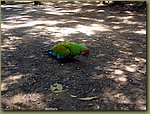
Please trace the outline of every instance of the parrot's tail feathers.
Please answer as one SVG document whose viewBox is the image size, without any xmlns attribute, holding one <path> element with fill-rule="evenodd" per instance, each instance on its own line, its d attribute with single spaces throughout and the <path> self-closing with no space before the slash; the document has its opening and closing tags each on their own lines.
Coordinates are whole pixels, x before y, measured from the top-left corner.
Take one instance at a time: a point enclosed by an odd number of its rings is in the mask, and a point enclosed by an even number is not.
<svg viewBox="0 0 150 114">
<path fill-rule="evenodd" d="M 56 56 L 58 55 L 54 52 L 50 50 L 48 53 L 51 55 Z"/>
</svg>

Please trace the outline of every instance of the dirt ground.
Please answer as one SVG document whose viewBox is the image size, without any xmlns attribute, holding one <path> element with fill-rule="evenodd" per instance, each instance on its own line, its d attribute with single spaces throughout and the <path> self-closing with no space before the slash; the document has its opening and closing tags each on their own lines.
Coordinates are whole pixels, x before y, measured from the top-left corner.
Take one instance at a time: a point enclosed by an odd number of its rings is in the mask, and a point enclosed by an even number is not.
<svg viewBox="0 0 150 114">
<path fill-rule="evenodd" d="M 146 110 L 146 31 L 146 10 L 144 9 L 138 11 L 131 8 L 124 8 L 118 5 L 113 6 L 103 5 L 97 2 L 47 2 L 42 5 L 34 6 L 33 3 L 21 3 L 10 5 L 1 5 L 1 62 L 2 66 L 1 71 L 1 95 L 2 109 L 5 110 Z M 44 52 L 54 45 L 64 41 L 71 41 L 83 44 L 90 48 L 91 51 L 89 57 L 77 56 L 73 59 L 65 62 L 60 62 L 47 55 L 44 55 Z M 56 83 L 61 84 L 64 91 L 55 94 L 50 88 Z"/>
</svg>

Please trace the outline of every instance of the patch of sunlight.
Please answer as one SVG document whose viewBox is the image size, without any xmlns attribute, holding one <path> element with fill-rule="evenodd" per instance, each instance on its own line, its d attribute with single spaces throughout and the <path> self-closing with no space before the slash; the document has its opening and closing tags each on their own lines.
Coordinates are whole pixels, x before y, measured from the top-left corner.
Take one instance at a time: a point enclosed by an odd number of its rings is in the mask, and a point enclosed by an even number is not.
<svg viewBox="0 0 150 114">
<path fill-rule="evenodd" d="M 102 10 L 98 10 L 99 11 L 96 11 L 100 13 L 101 11 L 101 13 L 106 11 Z"/>
<path fill-rule="evenodd" d="M 137 99 L 136 104 L 138 108 L 138 109 L 142 110 L 146 110 L 146 100 L 142 99 Z"/>
<path fill-rule="evenodd" d="M 127 28 L 126 30 L 120 30 L 120 33 L 126 33 L 131 32 L 131 30 L 130 32 Z"/>
<path fill-rule="evenodd" d="M 134 17 L 132 16 L 128 16 L 124 17 L 116 17 L 116 19 L 121 20 L 123 21 L 118 23 L 132 24 L 138 24 L 138 22 L 133 22 L 128 19 L 132 19 Z M 116 24 L 117 24 L 117 23 L 116 22 Z"/>
<path fill-rule="evenodd" d="M 139 31 L 133 31 L 133 33 L 142 34 L 146 34 L 146 30 L 143 29 Z"/>
<path fill-rule="evenodd" d="M 119 58 L 117 58 L 117 60 L 112 64 L 117 65 L 119 65 L 120 67 L 121 63 L 123 63 L 123 59 Z"/>
<path fill-rule="evenodd" d="M 118 51 L 121 53 L 129 55 L 133 55 L 133 53 L 124 51 Z"/>
<path fill-rule="evenodd" d="M 81 41 L 85 42 L 89 41 L 84 39 Z"/>
<path fill-rule="evenodd" d="M 82 5 L 91 5 L 91 3 L 82 3 Z"/>
<path fill-rule="evenodd" d="M 44 42 L 42 43 L 46 45 L 50 44 L 50 43 L 46 41 Z"/>
<path fill-rule="evenodd" d="M 146 99 L 139 98 L 141 99 L 137 99 L 135 102 L 136 105 L 138 109 L 142 110 L 146 110 Z"/>
<path fill-rule="evenodd" d="M 23 6 L 15 5 L 1 5 L 1 8 L 21 8 Z"/>
<path fill-rule="evenodd" d="M 140 104 L 146 104 L 146 100 L 142 99 L 137 99 L 136 104 L 142 105 Z"/>
<path fill-rule="evenodd" d="M 44 12 L 47 14 L 60 15 L 64 15 L 69 13 L 56 12 Z"/>
<path fill-rule="evenodd" d="M 107 19 L 114 18 L 117 16 L 107 16 Z"/>
<path fill-rule="evenodd" d="M 133 22 L 128 20 L 124 20 L 120 23 L 129 24 L 139 24 L 139 22 Z"/>
<path fill-rule="evenodd" d="M 81 10 L 81 9 L 67 10 L 60 10 L 56 9 L 58 10 L 52 9 L 43 9 L 46 11 L 44 12 L 48 14 L 61 15 L 66 15 L 66 14 L 80 12 Z"/>
<path fill-rule="evenodd" d="M 3 80 L 2 83 L 1 87 L 1 91 L 4 91 L 8 89 L 7 86 L 13 84 L 20 82 L 19 81 L 19 79 L 21 79 L 23 75 L 16 75 L 14 76 L 10 76 Z"/>
<path fill-rule="evenodd" d="M 137 57 L 135 57 L 134 60 L 140 62 L 145 63 L 146 61 L 146 59 Z"/>
<path fill-rule="evenodd" d="M 19 74 L 21 75 L 10 76 L 6 79 L 10 80 L 16 80 L 21 79 L 23 75 Z"/>
<path fill-rule="evenodd" d="M 81 3 L 81 1 L 74 1 L 74 3 Z"/>
<path fill-rule="evenodd" d="M 96 6 L 104 6 L 104 4 L 100 3 L 101 4 L 96 4 Z"/>
<path fill-rule="evenodd" d="M 12 50 L 16 50 L 18 48 L 14 47 L 11 47 L 8 49 Z"/>
<path fill-rule="evenodd" d="M 125 20 L 132 19 L 134 17 L 132 16 L 127 16 L 123 17 L 124 16 L 120 17 L 115 17 L 120 20 Z"/>
<path fill-rule="evenodd" d="M 95 10 L 96 9 L 90 9 L 85 11 L 90 12 L 91 12 Z"/>
<path fill-rule="evenodd" d="M 19 37 L 16 37 L 10 36 L 9 39 L 5 39 L 3 42 L 5 43 L 2 45 L 1 46 L 2 50 L 3 50 L 7 49 L 6 48 L 11 50 L 9 51 L 13 51 L 17 49 L 14 44 L 16 43 L 19 44 L 21 40 L 19 40 L 23 38 Z"/>
<path fill-rule="evenodd" d="M 76 28 L 78 31 L 87 35 L 91 35 L 95 33 L 94 31 L 111 31 L 108 26 L 103 25 L 99 24 L 91 24 L 91 26 L 79 25 L 76 26 Z"/>
<path fill-rule="evenodd" d="M 15 16 L 6 18 L 8 20 L 12 20 L 25 18 L 31 18 L 33 16 Z"/>
<path fill-rule="evenodd" d="M 96 19 L 97 22 L 104 22 L 104 20 L 100 19 Z"/>
<path fill-rule="evenodd" d="M 59 41 L 65 41 L 65 39 L 61 38 L 59 39 L 57 40 Z"/>
<path fill-rule="evenodd" d="M 102 31 L 112 31 L 108 28 L 110 27 L 102 24 L 91 24 L 91 26 L 93 30 Z"/>
<path fill-rule="evenodd" d="M 10 76 L 6 78 L 4 78 L 6 79 L 2 81 L 6 82 L 10 82 L 18 80 L 22 78 L 23 76 L 21 73 L 20 75 Z"/>
<path fill-rule="evenodd" d="M 101 70 L 103 68 L 100 66 L 96 66 L 95 69 L 97 70 Z"/>
<path fill-rule="evenodd" d="M 5 44 L 9 44 L 7 45 L 12 44 L 11 40 L 7 39 L 6 39 L 4 40 Z"/>
<path fill-rule="evenodd" d="M 25 11 L 21 14 L 26 14 L 32 12 L 36 12 L 38 10 L 34 9 L 31 9 L 30 7 L 30 10 Z"/>
<path fill-rule="evenodd" d="M 13 36 L 9 36 L 9 39 L 12 40 L 21 40 L 23 38 L 21 37 Z"/>
<path fill-rule="evenodd" d="M 91 18 L 83 17 L 79 17 L 80 19 L 84 19 L 89 20 Z"/>
<path fill-rule="evenodd" d="M 29 2 L 30 3 L 32 1 L 16 1 L 19 2 L 24 3 L 28 3 Z"/>
<path fill-rule="evenodd" d="M 131 100 L 128 98 L 127 97 L 127 96 L 122 93 L 118 93 L 112 96 L 114 98 L 111 98 L 115 100 L 119 103 L 128 104 L 131 104 Z"/>
<path fill-rule="evenodd" d="M 97 3 L 101 3 L 101 1 L 94 1 Z"/>
<path fill-rule="evenodd" d="M 133 64 L 134 65 L 126 66 L 125 65 L 125 70 L 129 71 L 130 72 L 136 72 L 137 68 L 137 65 Z"/>
<path fill-rule="evenodd" d="M 2 49 L 7 48 L 13 48 L 12 42 L 6 42 L 6 44 L 2 45 L 1 46 Z"/>
<path fill-rule="evenodd" d="M 123 12 L 130 14 L 134 14 L 130 11 L 125 11 Z"/>
<path fill-rule="evenodd" d="M 56 36 L 54 37 L 59 37 L 66 36 L 73 33 L 78 33 L 77 29 L 65 27 L 62 28 L 58 27 L 48 27 L 47 30 L 50 34 Z"/>
<path fill-rule="evenodd" d="M 40 100 L 42 95 L 37 93 L 32 93 L 26 94 L 20 93 L 16 95 L 14 95 L 11 99 L 11 101 L 13 104 L 18 103 L 23 103 L 24 101 L 24 103 L 30 100 L 32 101 L 36 101 Z"/>
<path fill-rule="evenodd" d="M 104 96 L 108 98 L 109 100 L 120 103 L 125 104 L 131 104 L 131 100 L 125 95 L 122 93 L 117 93 L 117 91 L 114 91 L 109 88 L 105 88 L 107 89 L 104 91 Z"/>
<path fill-rule="evenodd" d="M 63 3 L 65 1 L 56 1 L 59 3 Z"/>
<path fill-rule="evenodd" d="M 66 21 L 69 22 L 78 22 L 80 21 L 72 20 L 70 21 Z"/>
<path fill-rule="evenodd" d="M 124 85 L 127 81 L 127 78 L 124 76 L 115 76 L 114 80 L 119 83 L 123 84 L 124 82 Z"/>
<path fill-rule="evenodd" d="M 123 27 L 118 26 L 114 26 L 111 28 L 115 29 L 119 29 Z"/>
<path fill-rule="evenodd" d="M 77 25 L 77 30 L 80 32 L 90 36 L 90 35 L 94 34 L 94 30 L 93 32 L 92 27 L 81 25 Z"/>
<path fill-rule="evenodd" d="M 59 23 L 63 23 L 65 22 L 55 21 L 44 21 L 40 20 L 37 20 L 33 21 L 29 21 L 23 24 L 19 24 L 13 25 L 15 24 L 9 25 L 5 24 L 1 24 L 1 27 L 4 29 L 13 29 L 23 27 L 33 27 L 33 26 L 42 24 L 49 25 L 54 25 Z M 15 22 L 15 21 L 14 20 L 14 22 Z"/>
<path fill-rule="evenodd" d="M 56 38 L 54 39 L 50 39 L 50 41 L 56 43 L 54 42 L 65 41 L 65 39 L 61 38 L 60 39 Z M 61 36 L 61 35 L 60 34 L 60 36 Z M 56 37 L 57 37 L 57 36 L 56 35 Z M 45 41 L 45 43 L 46 43 L 46 42 Z"/>
<path fill-rule="evenodd" d="M 138 106 L 137 106 L 139 110 L 145 110 L 146 112 L 146 104 Z"/>
<path fill-rule="evenodd" d="M 1 91 L 5 91 L 9 88 L 7 88 L 7 83 L 3 83 L 2 81 L 1 86 Z"/>
<path fill-rule="evenodd" d="M 113 24 L 121 24 L 121 22 L 110 22 Z"/>
<path fill-rule="evenodd" d="M 124 72 L 122 70 L 118 69 L 119 70 L 115 70 L 114 73 L 114 74 L 118 75 L 122 75 Z"/>
<path fill-rule="evenodd" d="M 37 35 L 39 33 L 28 33 L 31 35 Z"/>
<path fill-rule="evenodd" d="M 122 23 L 129 24 L 138 24 L 138 22 L 135 22 L 128 20 L 133 18 L 133 16 L 127 16 L 125 17 L 116 17 L 116 19 L 121 20 L 123 21 L 121 22 L 115 22 L 117 23 L 113 22 L 116 24 Z"/>
<path fill-rule="evenodd" d="M 113 42 L 114 45 L 118 47 L 120 47 L 119 43 Z"/>
<path fill-rule="evenodd" d="M 10 46 L 7 44 L 3 45 L 1 45 L 1 48 L 5 48 Z"/>
<path fill-rule="evenodd" d="M 13 105 L 20 103 L 19 104 L 21 103 L 23 105 L 34 108 L 45 107 L 45 105 L 42 101 L 43 95 L 39 93 L 30 93 L 26 94 L 22 93 L 19 93 L 15 95 L 9 99 L 10 104 L 14 104 Z"/>
<path fill-rule="evenodd" d="M 1 23 L 1 28 L 4 29 L 9 29 L 10 25 L 8 25 Z"/>
<path fill-rule="evenodd" d="M 126 84 L 127 80 L 127 76 L 125 74 L 124 76 L 124 71 L 123 71 L 119 69 L 115 70 L 111 69 L 106 69 L 111 72 L 109 76 L 107 77 L 114 79 L 114 81 L 118 82 L 120 84 Z M 116 66 L 116 68 L 117 68 L 117 67 Z"/>
<path fill-rule="evenodd" d="M 80 12 L 82 10 L 80 9 L 76 9 L 72 10 L 61 10 L 57 12 L 71 13 Z"/>
<path fill-rule="evenodd" d="M 104 22 L 104 20 L 100 19 L 94 19 L 93 17 L 93 19 L 85 17 L 80 17 L 78 18 L 83 19 L 93 21 L 91 20 L 99 22 Z"/>
<path fill-rule="evenodd" d="M 44 26 L 37 26 L 33 28 L 37 29 L 42 29 L 46 27 Z"/>
<path fill-rule="evenodd" d="M 114 41 L 113 44 L 118 47 L 120 47 L 124 49 L 130 49 L 131 43 L 131 42 L 118 41 Z M 122 51 L 121 53 L 123 53 Z M 130 44 L 129 45 L 129 43 L 130 43 Z"/>
</svg>

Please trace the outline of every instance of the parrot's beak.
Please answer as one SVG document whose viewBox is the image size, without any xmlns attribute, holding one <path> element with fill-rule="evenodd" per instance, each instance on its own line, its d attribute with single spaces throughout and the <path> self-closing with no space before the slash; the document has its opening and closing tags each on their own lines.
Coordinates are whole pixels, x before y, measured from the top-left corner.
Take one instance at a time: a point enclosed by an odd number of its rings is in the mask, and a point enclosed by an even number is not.
<svg viewBox="0 0 150 114">
<path fill-rule="evenodd" d="M 81 55 L 86 56 L 86 57 L 89 56 L 89 50 L 83 50 L 82 52 L 81 50 Z"/>
</svg>

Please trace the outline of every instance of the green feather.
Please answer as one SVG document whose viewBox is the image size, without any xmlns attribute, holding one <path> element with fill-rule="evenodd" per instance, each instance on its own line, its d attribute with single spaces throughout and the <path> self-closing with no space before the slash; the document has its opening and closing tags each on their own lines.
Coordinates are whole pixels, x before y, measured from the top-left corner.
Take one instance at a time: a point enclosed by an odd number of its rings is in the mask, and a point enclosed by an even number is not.
<svg viewBox="0 0 150 114">
<path fill-rule="evenodd" d="M 90 49 L 85 46 L 81 44 L 79 44 L 72 42 L 64 42 L 59 44 L 58 44 L 52 47 L 53 48 L 49 49 L 57 54 L 57 58 L 59 58 L 59 56 L 69 57 L 73 57 L 74 56 L 79 55 L 82 50 L 86 50 Z"/>
</svg>

